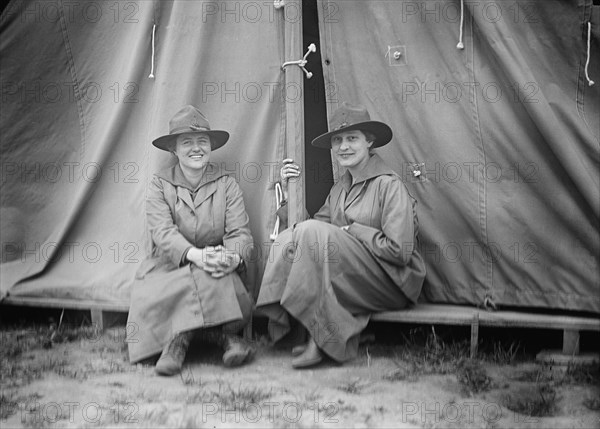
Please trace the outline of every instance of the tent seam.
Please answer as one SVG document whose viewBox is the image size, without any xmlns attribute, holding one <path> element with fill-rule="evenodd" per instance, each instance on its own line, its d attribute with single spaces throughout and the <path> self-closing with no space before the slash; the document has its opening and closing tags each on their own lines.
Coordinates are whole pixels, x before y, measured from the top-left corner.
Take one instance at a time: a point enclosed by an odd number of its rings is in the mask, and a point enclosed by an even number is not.
<svg viewBox="0 0 600 429">
<path fill-rule="evenodd" d="M 60 15 L 61 31 L 65 48 L 65 52 L 67 56 L 69 73 L 73 80 L 73 87 L 78 113 L 81 137 L 80 148 L 80 161 L 83 157 L 85 152 L 86 143 L 85 128 L 85 117 L 83 107 L 81 103 L 82 96 L 79 83 L 75 69 L 75 64 L 69 39 L 62 0 L 58 9 Z"/>
<path fill-rule="evenodd" d="M 331 45 L 332 36 L 331 31 L 332 26 L 328 24 L 325 19 L 322 19 L 322 11 L 330 9 L 323 7 L 318 7 L 319 26 L 320 28 L 322 23 L 323 31 L 319 28 L 319 32 L 321 40 L 321 46 L 325 45 L 326 55 L 321 55 L 321 59 L 323 71 L 325 95 L 327 98 L 327 89 L 332 84 L 335 91 L 336 97 L 332 102 L 326 101 L 327 124 L 332 114 L 332 113 L 339 105 L 339 99 L 337 99 L 338 92 L 335 85 L 336 80 L 335 75 L 335 62 L 333 59 L 334 52 Z M 332 166 L 332 174 L 334 182 L 335 183 L 339 182 L 340 170 L 339 166 L 332 153 L 330 155 Z M 323 0 L 323 4 L 329 3 L 329 0 Z M 325 60 L 329 60 L 329 64 L 323 64 Z"/>
<path fill-rule="evenodd" d="M 475 85 L 470 86 L 471 95 L 470 100 L 472 118 L 477 139 L 480 144 L 478 151 L 483 163 L 480 167 L 480 183 L 478 188 L 479 200 L 479 224 L 481 237 L 487 251 L 489 247 L 487 231 L 487 218 L 486 214 L 487 198 L 487 185 L 484 173 L 486 162 L 486 156 L 481 129 Z M 469 24 L 468 28 L 470 41 L 469 55 L 472 62 L 471 67 L 467 67 L 472 82 L 476 82 L 475 77 L 475 54 L 473 29 L 474 31 L 473 15 L 469 12 Z M 486 292 L 486 297 L 491 289 L 493 292 L 493 260 L 486 251 L 484 257 L 486 265 L 486 282 L 485 286 Z"/>
</svg>

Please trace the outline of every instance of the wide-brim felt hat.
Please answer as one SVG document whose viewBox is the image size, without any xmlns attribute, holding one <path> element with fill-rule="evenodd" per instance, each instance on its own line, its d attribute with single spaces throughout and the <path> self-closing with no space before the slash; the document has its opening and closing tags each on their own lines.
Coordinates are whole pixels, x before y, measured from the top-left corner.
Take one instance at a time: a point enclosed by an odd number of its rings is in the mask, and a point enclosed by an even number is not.
<svg viewBox="0 0 600 429">
<path fill-rule="evenodd" d="M 181 134 L 188 133 L 205 133 L 209 135 L 211 140 L 211 150 L 215 150 L 223 146 L 228 140 L 230 135 L 227 131 L 219 130 L 211 130 L 208 121 L 199 109 L 191 105 L 186 105 L 173 116 L 169 122 L 169 134 L 157 138 L 151 143 L 158 148 L 167 151 L 172 151 L 174 150 L 177 137 Z"/>
<path fill-rule="evenodd" d="M 391 128 L 385 123 L 377 121 L 372 121 L 366 107 L 359 105 L 354 105 L 344 102 L 332 115 L 329 126 L 330 131 L 319 136 L 314 139 L 311 143 L 315 147 L 331 149 L 331 137 L 336 134 L 342 131 L 349 131 L 354 130 L 367 131 L 371 133 L 376 137 L 372 147 L 380 147 L 390 142 L 393 135 Z"/>
</svg>

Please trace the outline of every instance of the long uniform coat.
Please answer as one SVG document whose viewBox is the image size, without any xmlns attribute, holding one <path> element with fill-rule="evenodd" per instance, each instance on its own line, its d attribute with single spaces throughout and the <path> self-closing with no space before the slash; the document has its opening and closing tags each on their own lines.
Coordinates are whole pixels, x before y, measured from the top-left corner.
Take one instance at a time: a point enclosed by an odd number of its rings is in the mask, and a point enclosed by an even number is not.
<svg viewBox="0 0 600 429">
<path fill-rule="evenodd" d="M 397 174 L 384 164 L 383 160 L 376 154 L 371 156 L 366 167 L 353 179 L 347 171 L 331 190 L 325 203 L 313 219 L 295 225 L 282 232 L 273 244 L 264 275 L 257 304 L 269 318 L 270 333 L 274 340 L 282 338 L 290 329 L 288 313 L 299 320 L 308 330 L 319 347 L 338 362 L 350 359 L 356 355 L 359 333 L 366 327 L 370 313 L 403 308 L 417 301 L 425 275 L 425 265 L 417 247 L 418 223 L 414 200 Z M 346 232 L 340 226 L 349 226 Z"/>
<path fill-rule="evenodd" d="M 183 258 L 192 246 L 200 248 L 222 244 L 226 249 L 235 251 L 244 257 L 250 254 L 253 243 L 241 191 L 235 180 L 221 172 L 215 164 L 209 164 L 200 184 L 193 190 L 183 175 L 180 167 L 177 165 L 155 174 L 149 186 L 146 211 L 148 227 L 153 244 L 152 254 L 140 265 L 133 285 L 128 323 L 133 333 L 128 340 L 130 362 L 136 362 L 158 353 L 175 334 L 197 328 L 216 326 L 235 321 L 246 322 L 251 315 L 252 301 L 238 273 L 234 272 L 217 279 Z"/>
</svg>

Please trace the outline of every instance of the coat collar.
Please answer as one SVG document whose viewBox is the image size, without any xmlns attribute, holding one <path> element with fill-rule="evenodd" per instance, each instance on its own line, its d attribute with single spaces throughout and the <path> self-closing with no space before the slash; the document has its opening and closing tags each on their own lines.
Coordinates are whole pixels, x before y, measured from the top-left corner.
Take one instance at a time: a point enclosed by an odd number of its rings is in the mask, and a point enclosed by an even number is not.
<svg viewBox="0 0 600 429">
<path fill-rule="evenodd" d="M 209 163 L 206 168 L 205 172 L 198 186 L 194 189 L 184 176 L 184 175 L 178 162 L 175 165 L 155 173 L 156 176 L 168 182 L 177 187 L 182 187 L 187 189 L 191 192 L 195 192 L 208 183 L 214 182 L 221 177 L 228 175 L 226 173 L 222 172 L 218 164 L 214 163 Z"/>
<path fill-rule="evenodd" d="M 390 167 L 388 167 L 381 157 L 376 153 L 371 155 L 366 166 L 354 176 L 354 183 L 357 184 L 381 175 L 397 175 Z M 342 176 L 340 180 L 341 184 L 348 193 L 352 185 L 352 176 L 348 170 Z"/>
</svg>

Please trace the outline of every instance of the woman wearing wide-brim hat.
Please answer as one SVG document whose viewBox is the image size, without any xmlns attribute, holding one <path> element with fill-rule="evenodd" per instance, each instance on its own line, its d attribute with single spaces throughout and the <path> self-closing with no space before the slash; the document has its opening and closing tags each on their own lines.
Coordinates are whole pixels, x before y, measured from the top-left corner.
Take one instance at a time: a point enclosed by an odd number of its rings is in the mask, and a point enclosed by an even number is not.
<svg viewBox="0 0 600 429">
<path fill-rule="evenodd" d="M 332 188 L 324 204 L 314 218 L 294 225 L 279 234 L 271 249 L 257 303 L 262 313 L 269 317 L 269 331 L 275 341 L 281 338 L 290 331 L 289 314 L 307 329 L 310 336 L 308 343 L 295 349 L 297 356 L 292 362 L 294 368 L 311 367 L 321 362 L 324 356 L 343 362 L 356 356 L 360 332 L 367 326 L 370 313 L 403 309 L 418 299 L 425 275 L 425 266 L 417 247 L 418 223 L 415 202 L 400 178 L 372 149 L 385 145 L 392 139 L 392 131 L 388 125 L 371 119 L 365 107 L 344 103 L 334 113 L 330 121 L 330 131 L 314 139 L 312 145 L 332 150 L 332 155 L 346 171 Z M 284 194 L 288 178 L 299 176 L 299 167 L 291 160 L 285 160 L 281 172 Z M 284 203 L 278 214 L 285 228 L 287 207 Z"/>
<path fill-rule="evenodd" d="M 226 366 L 235 366 L 248 362 L 254 351 L 237 335 L 251 317 L 252 301 L 242 280 L 245 265 L 244 258 L 251 250 L 253 243 L 241 191 L 235 179 L 220 170 L 217 164 L 210 162 L 211 152 L 223 146 L 229 138 L 228 131 L 212 130 L 206 117 L 195 106 L 185 106 L 175 114 L 169 123 L 170 133 L 151 142 L 159 149 L 170 152 L 177 158 L 177 164 L 155 174 L 149 186 L 146 202 L 146 220 L 153 247 L 152 254 L 140 265 L 132 290 L 128 323 L 135 328 L 128 342 L 130 359 L 133 363 L 161 353 L 155 369 L 159 375 L 171 375 L 179 373 L 194 332 L 200 332 L 204 339 L 219 343 L 224 348 L 223 361 Z"/>
</svg>

